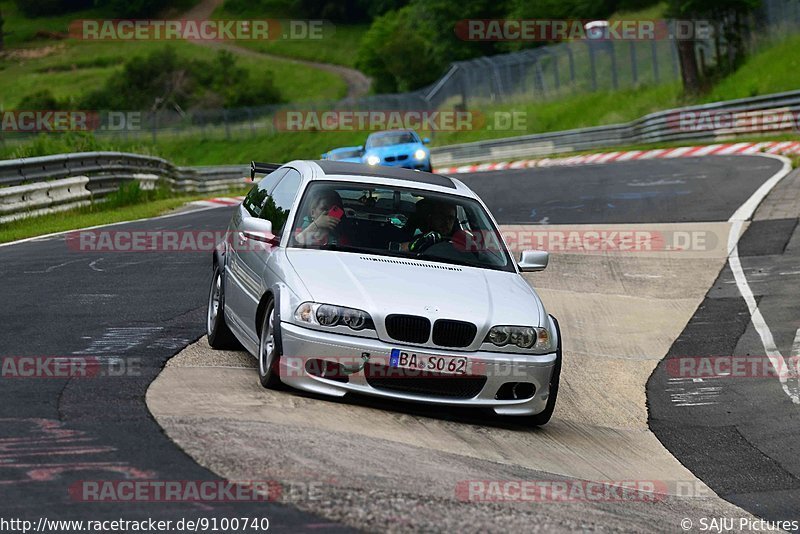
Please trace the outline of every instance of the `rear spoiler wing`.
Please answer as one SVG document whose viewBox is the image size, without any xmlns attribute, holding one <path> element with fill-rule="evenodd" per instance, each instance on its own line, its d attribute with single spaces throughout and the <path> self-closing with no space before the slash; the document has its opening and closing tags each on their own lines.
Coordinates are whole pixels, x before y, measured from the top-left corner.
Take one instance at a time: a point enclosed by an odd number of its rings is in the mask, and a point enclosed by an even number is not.
<svg viewBox="0 0 800 534">
<path fill-rule="evenodd" d="M 251 180 L 254 180 L 256 174 L 267 174 L 272 172 L 278 169 L 282 164 L 268 163 L 262 163 L 251 161 L 250 172 Z"/>
</svg>

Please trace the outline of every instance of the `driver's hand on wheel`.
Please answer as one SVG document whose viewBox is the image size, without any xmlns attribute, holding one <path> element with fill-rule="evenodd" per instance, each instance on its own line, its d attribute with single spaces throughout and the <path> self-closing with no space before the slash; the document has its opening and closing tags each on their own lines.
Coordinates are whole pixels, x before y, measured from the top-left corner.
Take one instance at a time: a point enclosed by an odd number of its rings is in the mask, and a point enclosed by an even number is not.
<svg viewBox="0 0 800 534">
<path fill-rule="evenodd" d="M 423 251 L 433 245 L 444 240 L 441 234 L 435 231 L 431 231 L 424 234 L 413 240 L 409 246 L 409 252 L 415 253 Z"/>
</svg>

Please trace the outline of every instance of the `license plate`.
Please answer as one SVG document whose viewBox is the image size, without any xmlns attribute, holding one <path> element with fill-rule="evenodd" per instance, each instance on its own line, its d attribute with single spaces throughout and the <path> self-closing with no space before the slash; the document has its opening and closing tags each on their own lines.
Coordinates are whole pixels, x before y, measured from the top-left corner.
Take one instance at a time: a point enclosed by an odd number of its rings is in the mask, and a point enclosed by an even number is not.
<svg viewBox="0 0 800 534">
<path fill-rule="evenodd" d="M 397 368 L 411 369 L 429 372 L 444 373 L 462 375 L 467 374 L 467 358 L 463 357 L 443 356 L 426 355 L 397 349 L 392 349 L 390 359 L 390 367 Z"/>
</svg>

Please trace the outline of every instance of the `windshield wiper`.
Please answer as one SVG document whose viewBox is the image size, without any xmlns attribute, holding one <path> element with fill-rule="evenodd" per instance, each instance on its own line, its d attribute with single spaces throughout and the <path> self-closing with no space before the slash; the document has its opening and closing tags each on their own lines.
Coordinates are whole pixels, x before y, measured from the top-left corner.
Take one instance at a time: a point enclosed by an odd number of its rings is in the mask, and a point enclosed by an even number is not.
<svg viewBox="0 0 800 534">
<path fill-rule="evenodd" d="M 309 247 L 312 248 L 316 248 L 320 250 L 324 250 L 346 252 L 353 252 L 360 253 L 371 252 L 371 250 L 363 248 L 350 246 L 346 245 L 342 245 L 337 243 L 331 243 L 329 244 L 321 245 L 317 247 Z"/>
</svg>

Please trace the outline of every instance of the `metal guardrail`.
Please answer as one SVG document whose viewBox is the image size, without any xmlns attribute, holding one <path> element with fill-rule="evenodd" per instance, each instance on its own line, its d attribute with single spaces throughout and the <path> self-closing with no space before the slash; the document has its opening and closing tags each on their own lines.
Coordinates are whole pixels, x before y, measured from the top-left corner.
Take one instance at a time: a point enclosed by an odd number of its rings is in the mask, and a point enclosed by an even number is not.
<svg viewBox="0 0 800 534">
<path fill-rule="evenodd" d="M 206 167 L 177 167 L 162 158 L 115 152 L 87 152 L 0 161 L 0 223 L 25 217 L 43 214 L 87 204 L 117 190 L 125 182 L 138 181 L 143 189 L 153 189 L 158 181 L 176 192 L 193 192 L 208 193 L 227 190 L 244 184 L 250 168 L 246 165 Z"/>
<path fill-rule="evenodd" d="M 540 156 L 625 145 L 685 141 L 713 141 L 730 139 L 743 134 L 748 135 L 767 133 L 796 133 L 800 124 L 800 91 L 782 93 L 673 109 L 653 113 L 628 123 L 506 138 L 432 148 L 431 155 L 436 166 L 468 163 L 490 159 Z"/>
<path fill-rule="evenodd" d="M 800 91 L 783 93 L 674 109 L 653 113 L 628 123 L 492 140 L 432 148 L 432 158 L 437 166 L 500 159 L 540 156 L 625 145 L 682 141 L 727 140 L 742 134 L 754 134 L 768 132 L 797 132 L 800 124 Z M 243 184 L 251 169 L 245 165 L 202 167 L 177 167 L 162 158 L 114 152 L 90 152 L 0 161 L 0 221 L 42 212 L 53 207 L 53 194 L 57 197 L 59 206 L 73 201 L 87 202 L 86 191 L 92 199 L 100 198 L 118 189 L 122 183 L 135 180 L 148 184 L 159 181 L 180 192 L 207 192 L 222 191 Z M 86 177 L 85 186 L 64 193 L 59 187 L 59 181 L 77 176 Z M 705 123 L 688 120 L 699 116 L 706 119 Z M 41 182 L 51 185 L 42 188 Z"/>
</svg>

